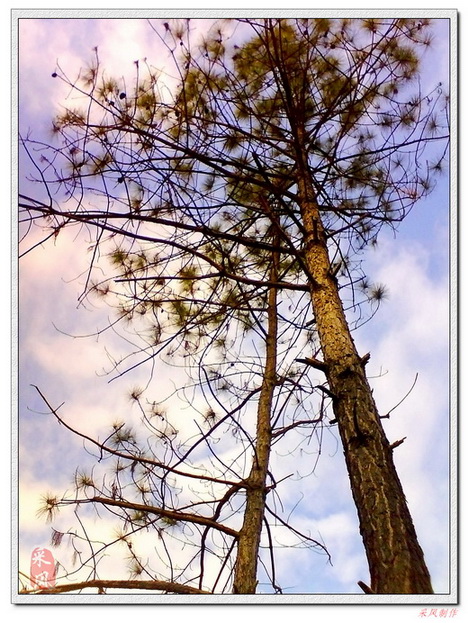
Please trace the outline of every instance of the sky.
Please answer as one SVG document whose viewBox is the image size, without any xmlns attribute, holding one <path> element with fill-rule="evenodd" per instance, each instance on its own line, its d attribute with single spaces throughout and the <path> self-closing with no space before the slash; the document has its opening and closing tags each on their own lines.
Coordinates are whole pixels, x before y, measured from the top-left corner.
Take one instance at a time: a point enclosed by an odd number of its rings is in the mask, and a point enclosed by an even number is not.
<svg viewBox="0 0 468 623">
<path fill-rule="evenodd" d="M 395 460 L 437 593 L 449 591 L 448 509 L 449 445 L 449 385 L 448 362 L 449 309 L 448 266 L 449 214 L 448 187 L 441 183 L 436 193 L 414 211 L 396 239 L 388 234 L 365 262 L 373 281 L 386 283 L 390 295 L 372 324 L 356 336 L 359 351 L 373 353 L 368 369 L 381 413 L 390 411 L 407 392 L 417 374 L 417 383 L 409 396 L 384 425 L 390 441 L 406 437 L 406 442 L 395 451 Z M 35 516 L 38 496 L 51 489 L 61 492 L 69 486 L 74 467 L 84 458 L 80 443 L 72 443 L 68 434 L 45 415 L 31 384 L 45 388 L 54 403 L 66 402 L 67 419 L 91 434 L 97 432 L 111 413 L 128 411 L 128 404 L 122 405 L 122 394 L 127 388 L 126 381 L 104 391 L 107 380 L 98 374 L 109 364 L 101 340 L 70 339 L 69 334 L 85 334 L 105 320 L 108 310 L 77 308 L 87 260 L 76 252 L 73 236 L 65 232 L 52 244 L 25 257 L 20 264 L 20 352 L 19 419 L 21 430 L 20 565 L 27 565 L 30 553 L 34 546 L 49 542 L 50 528 Z M 19 108 L 34 132 L 42 133 L 66 91 L 50 77 L 57 61 L 72 76 L 89 59 L 93 47 L 98 44 L 100 57 L 110 74 L 132 74 L 133 60 L 146 57 L 157 65 L 154 36 L 143 21 L 37 20 L 26 23 L 20 41 Z M 325 593 L 338 585 L 344 593 L 354 590 L 356 579 L 366 579 L 367 573 L 348 485 L 339 447 L 332 435 L 328 435 L 317 471 L 298 510 L 301 525 L 313 525 L 333 553 L 333 568 L 320 559 L 303 558 L 298 565 L 297 558 L 286 553 L 282 562 L 297 592 Z M 440 37 L 429 65 L 432 77 L 442 72 L 446 63 L 445 42 Z M 118 348 L 117 340 L 105 345 Z M 330 497 L 330 482 L 335 492 Z"/>
</svg>

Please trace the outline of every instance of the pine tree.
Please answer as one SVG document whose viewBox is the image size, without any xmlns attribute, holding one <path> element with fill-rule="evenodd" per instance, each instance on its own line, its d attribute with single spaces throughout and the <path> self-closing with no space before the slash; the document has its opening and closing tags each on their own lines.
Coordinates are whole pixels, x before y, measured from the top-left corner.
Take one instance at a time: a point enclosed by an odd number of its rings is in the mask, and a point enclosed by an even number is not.
<svg viewBox="0 0 468 623">
<path fill-rule="evenodd" d="M 222 383 L 237 403 L 226 416 L 241 426 L 240 411 L 258 395 L 254 436 L 244 433 L 244 453 L 253 452 L 247 476 L 234 480 L 216 476 L 213 482 L 224 487 L 218 505 L 213 494 L 212 514 L 201 519 L 175 510 L 157 513 L 168 520 L 198 522 L 233 537 L 223 556 L 222 568 L 236 545 L 231 590 L 237 593 L 255 593 L 259 547 L 268 512 L 267 496 L 275 486 L 268 469 L 273 440 L 302 425 L 337 424 L 370 571 L 369 592 L 383 594 L 431 594 L 431 581 L 395 467 L 392 454 L 366 374 L 367 355 L 358 354 L 342 300 L 345 289 L 354 297 L 360 283 L 369 299 L 379 302 L 386 295 L 382 286 L 369 287 L 360 270 L 359 257 L 367 246 L 376 244 L 381 227 L 397 227 L 416 202 L 432 190 L 434 175 L 441 170 L 447 144 L 444 96 L 440 84 L 424 97 L 417 83 L 421 50 L 430 43 L 429 21 L 409 19 L 243 19 L 214 24 L 198 43 L 192 43 L 190 23 L 153 23 L 154 31 L 176 62 L 180 78 L 164 98 L 163 79 L 148 66 L 145 77 L 138 62 L 134 92 L 103 76 L 97 55 L 80 82 L 68 82 L 89 104 L 82 110 L 67 109 L 53 123 L 61 143 L 41 146 L 50 153 L 45 162 L 54 162 L 52 179 L 44 172 L 46 187 L 56 185 L 75 201 L 74 208 L 21 196 L 21 207 L 34 218 L 38 213 L 49 220 L 52 233 L 72 222 L 95 226 L 97 248 L 103 246 L 103 235 L 109 235 L 114 246 L 109 256 L 118 273 L 105 282 L 93 283 L 91 261 L 89 290 L 107 297 L 114 286 L 121 317 L 132 323 L 150 314 L 150 358 L 183 350 L 189 357 L 194 385 L 215 400 Z M 325 379 L 320 385 L 309 385 L 308 391 L 326 401 L 333 413 L 325 419 L 322 411 L 287 425 L 274 409 L 278 392 L 301 397 L 301 383 L 311 369 Z M 255 333 L 264 344 L 263 364 L 244 381 L 238 365 L 242 346 L 239 334 Z M 242 528 L 234 530 L 219 522 L 220 516 L 241 491 L 245 496 Z M 193 451 L 182 454 L 173 437 L 169 443 L 171 458 L 163 466 L 141 459 L 141 469 L 175 470 Z M 284 340 L 301 340 L 306 355 L 293 363 L 286 355 L 278 356 L 279 330 Z M 130 432 L 115 428 L 127 460 L 140 462 Z M 117 497 L 96 495 L 88 501 L 126 509 L 119 484 Z M 219 428 L 210 406 L 205 419 L 212 422 L 204 441 Z M 301 314 L 279 315 L 281 299 Z M 240 381 L 231 385 L 225 371 L 233 363 Z M 91 209 L 85 200 L 89 193 L 100 198 L 102 207 Z M 199 548 L 202 560 L 207 545 L 204 531 Z M 146 509 L 134 506 L 135 513 L 157 512 L 148 504 Z M 30 138 L 23 143 L 30 154 L 36 144 Z M 68 81 L 58 70 L 54 77 Z M 361 313 L 357 302 L 351 311 Z"/>
</svg>

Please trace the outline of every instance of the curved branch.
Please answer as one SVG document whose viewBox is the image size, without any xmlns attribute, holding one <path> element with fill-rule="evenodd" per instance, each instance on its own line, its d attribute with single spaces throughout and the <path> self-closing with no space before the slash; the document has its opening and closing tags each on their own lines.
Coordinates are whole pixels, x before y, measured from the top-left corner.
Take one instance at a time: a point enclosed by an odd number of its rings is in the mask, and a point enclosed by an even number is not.
<svg viewBox="0 0 468 623">
<path fill-rule="evenodd" d="M 188 522 L 205 526 L 215 529 L 237 539 L 238 532 L 235 530 L 217 522 L 211 518 L 191 513 L 186 513 L 178 511 L 173 511 L 159 507 L 143 504 L 110 498 L 96 496 L 88 498 L 68 501 L 64 500 L 59 503 L 63 505 L 70 504 L 99 503 L 104 506 L 112 506 L 127 509 L 140 511 L 146 513 L 150 513 L 162 516 L 177 521 Z"/>
<path fill-rule="evenodd" d="M 79 591 L 89 588 L 97 588 L 100 592 L 108 589 L 143 590 L 154 590 L 161 591 L 165 593 L 188 594 L 212 594 L 212 593 L 190 586 L 173 582 L 158 580 L 95 580 L 65 584 L 59 586 L 29 591 L 23 591 L 22 594 L 58 594 L 68 592 Z"/>
<path fill-rule="evenodd" d="M 119 451 L 104 444 L 75 429 L 68 424 L 58 415 L 57 410 L 52 407 L 41 391 L 36 385 L 32 384 L 39 394 L 51 412 L 56 418 L 60 424 L 76 435 L 98 447 L 102 451 L 129 461 L 134 462 L 135 461 L 157 467 L 180 476 L 232 486 L 239 486 L 239 483 L 214 477 L 212 477 L 202 474 L 193 474 L 179 470 L 166 464 L 156 460 L 140 456 L 138 457 Z"/>
</svg>

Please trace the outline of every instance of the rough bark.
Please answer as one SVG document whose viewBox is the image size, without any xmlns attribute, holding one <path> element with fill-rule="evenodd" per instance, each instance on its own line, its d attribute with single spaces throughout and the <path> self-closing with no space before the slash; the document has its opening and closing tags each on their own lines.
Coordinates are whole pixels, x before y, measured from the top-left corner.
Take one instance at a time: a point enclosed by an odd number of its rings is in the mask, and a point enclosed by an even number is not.
<svg viewBox="0 0 468 623">
<path fill-rule="evenodd" d="M 264 374 L 257 412 L 256 442 L 251 470 L 246 483 L 246 505 L 244 515 L 243 525 L 239 533 L 233 592 L 239 594 L 255 594 L 257 585 L 257 571 L 258 559 L 267 490 L 266 483 L 271 446 L 272 433 L 271 428 L 271 416 L 274 391 L 277 381 L 277 288 L 270 288 L 268 299 L 268 319 L 266 341 L 266 353 Z M 277 263 L 279 254 L 273 253 L 270 281 L 276 282 L 278 275 Z"/>
<path fill-rule="evenodd" d="M 365 371 L 365 361 L 359 355 L 353 341 L 341 301 L 336 278 L 332 273 L 324 230 L 314 192 L 310 173 L 304 155 L 305 151 L 298 149 L 298 187 L 305 233 L 304 256 L 309 271 L 311 296 L 330 392 L 333 398 L 333 407 L 341 438 L 352 492 L 358 514 L 361 532 L 369 566 L 372 592 L 380 594 L 433 594 L 430 577 L 395 466 L 390 445 L 386 437 Z"/>
</svg>

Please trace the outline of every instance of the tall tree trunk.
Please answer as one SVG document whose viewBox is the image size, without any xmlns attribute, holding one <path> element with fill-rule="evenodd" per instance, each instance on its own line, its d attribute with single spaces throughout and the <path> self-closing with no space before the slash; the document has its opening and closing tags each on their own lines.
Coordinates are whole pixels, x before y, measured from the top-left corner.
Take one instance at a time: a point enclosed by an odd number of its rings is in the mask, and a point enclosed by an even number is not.
<svg viewBox="0 0 468 623">
<path fill-rule="evenodd" d="M 257 573 L 258 555 L 265 509 L 266 493 L 266 484 L 271 446 L 271 416 L 274 391 L 277 381 L 277 334 L 278 330 L 277 307 L 277 288 L 271 287 L 268 296 L 268 311 L 265 366 L 257 413 L 256 442 L 251 470 L 246 482 L 246 504 L 243 524 L 239 536 L 238 541 L 233 592 L 239 594 L 255 594 L 257 585 Z M 277 253 L 273 253 L 270 280 L 276 283 L 278 278 L 278 264 L 279 258 Z"/>
<path fill-rule="evenodd" d="M 311 296 L 329 386 L 333 400 L 333 407 L 342 443 L 353 496 L 359 517 L 360 527 L 369 566 L 372 592 L 382 594 L 428 594 L 433 592 L 422 549 L 419 544 L 403 490 L 394 465 L 391 447 L 386 437 L 364 369 L 365 363 L 360 357 L 354 344 L 340 298 L 336 279 L 332 274 L 325 235 L 304 150 L 299 148 L 297 156 L 298 172 L 298 189 L 305 232 L 304 248 L 305 260 L 309 271 Z"/>
</svg>

